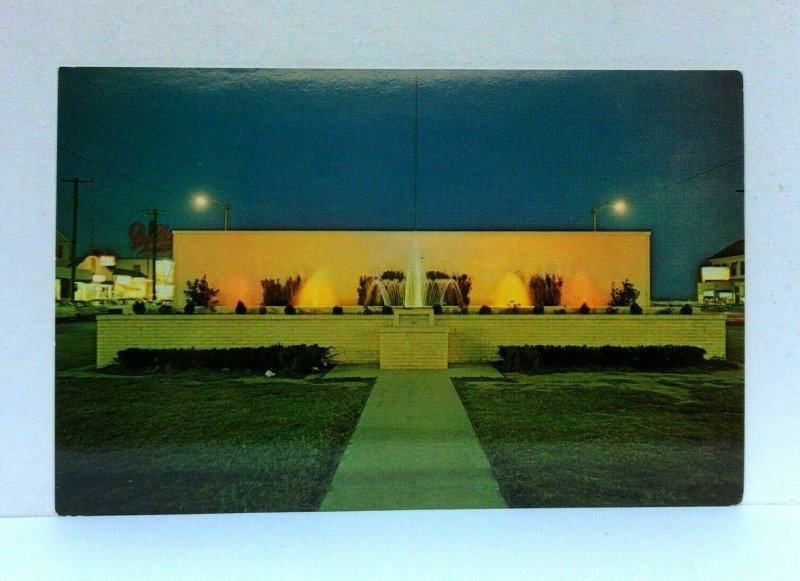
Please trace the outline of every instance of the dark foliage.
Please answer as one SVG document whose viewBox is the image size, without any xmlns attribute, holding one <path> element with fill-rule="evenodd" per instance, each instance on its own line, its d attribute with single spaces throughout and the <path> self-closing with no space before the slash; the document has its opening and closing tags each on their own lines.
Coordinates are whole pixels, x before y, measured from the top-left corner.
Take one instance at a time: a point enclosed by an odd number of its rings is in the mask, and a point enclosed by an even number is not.
<svg viewBox="0 0 800 581">
<path fill-rule="evenodd" d="M 666 307 L 668 308 L 663 308 L 656 311 L 656 315 L 657 314 L 663 315 L 674 314 L 674 310 L 670 307 Z"/>
<path fill-rule="evenodd" d="M 290 304 L 284 307 L 284 314 L 289 315 L 294 315 L 296 314 L 296 310 L 294 306 Z"/>
<path fill-rule="evenodd" d="M 553 314 L 560 315 L 562 315 L 567 314 L 567 310 L 565 308 L 561 308 L 553 311 Z"/>
<path fill-rule="evenodd" d="M 607 314 L 617 314 L 619 313 L 619 309 L 618 308 L 609 306 L 609 307 L 606 308 L 605 311 Z"/>
<path fill-rule="evenodd" d="M 481 306 L 478 312 L 478 313 L 483 315 L 488 314 L 492 314 L 492 309 L 488 305 L 484 305 L 482 306 Z"/>
<path fill-rule="evenodd" d="M 630 304 L 630 314 L 635 315 L 639 315 L 643 314 L 643 310 L 641 306 L 636 303 L 635 301 Z"/>
<path fill-rule="evenodd" d="M 459 314 L 465 315 L 469 314 L 469 310 L 468 306 L 464 305 L 458 310 Z"/>
<path fill-rule="evenodd" d="M 441 271 L 435 271 L 431 270 L 426 272 L 426 278 L 431 281 L 436 280 L 440 280 L 447 279 L 451 278 L 449 274 Z"/>
<path fill-rule="evenodd" d="M 319 369 L 327 364 L 330 354 L 330 347 L 323 347 L 316 344 L 304 345 L 273 345 L 265 347 L 214 349 L 152 349 L 130 348 L 118 352 L 117 358 L 121 366 L 130 369 L 147 369 L 160 368 L 189 369 L 199 368 L 218 369 L 243 369 L 262 370 L 269 369 L 277 373 L 307 374 L 315 367 Z"/>
<path fill-rule="evenodd" d="M 630 368 L 638 370 L 660 370 L 676 368 L 699 366 L 704 364 L 705 349 L 692 346 L 643 346 L 629 347 L 609 346 L 595 347 L 579 346 L 526 345 L 522 346 L 499 346 L 499 353 L 504 370 L 528 372 L 544 369 L 575 369 L 614 368 Z"/>
<path fill-rule="evenodd" d="M 545 310 L 543 305 L 541 304 L 536 304 L 532 309 L 532 314 L 544 314 Z"/>
<path fill-rule="evenodd" d="M 264 315 L 262 314 L 267 314 L 267 308 L 264 306 L 262 305 L 258 307 L 258 313 Z"/>
<path fill-rule="evenodd" d="M 628 306 L 633 304 L 641 293 L 635 288 L 634 284 L 627 279 L 621 282 L 621 288 L 617 288 L 614 281 L 611 285 L 609 306 Z"/>
<path fill-rule="evenodd" d="M 132 308 L 134 313 L 137 314 L 145 314 L 146 312 L 146 307 L 144 302 L 139 300 L 135 301 Z"/>
<path fill-rule="evenodd" d="M 303 280 L 299 275 L 295 277 L 290 277 L 286 279 L 285 283 L 278 279 L 265 279 L 260 281 L 262 289 L 262 300 L 261 304 L 265 306 L 284 306 L 291 305 L 295 296 L 300 289 Z"/>
<path fill-rule="evenodd" d="M 395 312 L 394 311 L 392 307 L 388 305 L 383 305 L 381 309 L 381 314 L 387 315 L 391 315 Z"/>
<path fill-rule="evenodd" d="M 191 300 L 187 300 L 183 310 L 185 314 L 189 315 L 194 314 L 195 310 L 195 305 Z"/>
<path fill-rule="evenodd" d="M 401 282 L 405 280 L 405 273 L 401 271 L 393 271 L 385 271 L 381 274 L 380 278 L 383 280 L 388 280 Z"/>
<path fill-rule="evenodd" d="M 472 285 L 471 277 L 467 274 L 458 274 L 451 277 L 455 280 L 461 295 L 461 306 L 467 306 L 470 304 L 470 300 L 469 296 Z"/>
<path fill-rule="evenodd" d="M 332 308 L 332 314 L 335 315 L 341 315 L 344 313 L 343 308 L 343 307 L 337 305 Z"/>
<path fill-rule="evenodd" d="M 235 309 L 235 313 L 238 314 L 246 314 L 247 312 L 247 308 L 243 301 L 239 300 L 236 305 Z"/>
<path fill-rule="evenodd" d="M 443 309 L 442 305 L 438 304 L 434 305 L 433 306 L 433 314 L 435 315 L 439 315 L 443 314 Z"/>
<path fill-rule="evenodd" d="M 357 289 L 357 293 L 358 299 L 357 304 L 362 306 L 365 305 L 367 289 L 374 278 L 371 276 L 361 276 L 359 279 L 359 285 Z"/>
<path fill-rule="evenodd" d="M 174 310 L 172 306 L 167 304 L 163 304 L 158 307 L 158 313 L 161 314 L 173 314 Z"/>
<path fill-rule="evenodd" d="M 684 304 L 681 308 L 680 310 L 680 314 L 685 315 L 690 315 L 694 312 L 693 311 L 692 307 L 688 304 Z"/>
<path fill-rule="evenodd" d="M 579 313 L 582 314 L 589 314 L 591 311 L 590 307 L 584 302 L 580 307 L 579 309 Z"/>
<path fill-rule="evenodd" d="M 187 289 L 184 292 L 187 299 L 192 301 L 197 306 L 213 309 L 219 302 L 215 299 L 220 289 L 215 289 L 210 286 L 206 279 L 205 273 L 202 278 L 186 282 Z"/>
<path fill-rule="evenodd" d="M 563 278 L 554 274 L 546 273 L 544 277 L 538 274 L 533 275 L 529 281 L 529 291 L 531 300 L 534 305 L 553 306 L 558 306 L 561 302 L 561 295 L 563 284 Z"/>
</svg>

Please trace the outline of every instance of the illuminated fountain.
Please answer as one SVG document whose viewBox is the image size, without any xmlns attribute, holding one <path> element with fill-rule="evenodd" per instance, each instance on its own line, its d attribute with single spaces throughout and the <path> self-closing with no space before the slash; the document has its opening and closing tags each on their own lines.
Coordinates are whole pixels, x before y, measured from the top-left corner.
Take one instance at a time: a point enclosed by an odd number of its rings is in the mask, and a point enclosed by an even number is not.
<svg viewBox="0 0 800 581">
<path fill-rule="evenodd" d="M 401 306 L 407 308 L 422 308 L 443 304 L 462 305 L 463 297 L 457 281 L 451 278 L 438 278 L 431 280 L 426 279 L 423 269 L 421 256 L 417 245 L 415 244 L 410 255 L 406 273 L 397 273 L 394 278 L 373 278 L 366 287 L 364 297 L 364 306 L 380 304 L 391 306 Z"/>
</svg>

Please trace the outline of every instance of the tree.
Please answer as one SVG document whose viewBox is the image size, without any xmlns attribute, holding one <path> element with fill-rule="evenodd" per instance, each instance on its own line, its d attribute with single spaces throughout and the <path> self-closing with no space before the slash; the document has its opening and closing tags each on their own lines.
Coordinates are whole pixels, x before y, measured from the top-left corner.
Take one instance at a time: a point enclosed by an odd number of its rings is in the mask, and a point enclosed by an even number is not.
<svg viewBox="0 0 800 581">
<path fill-rule="evenodd" d="M 530 297 L 534 306 L 538 305 L 545 306 L 556 306 L 560 305 L 563 282 L 562 276 L 546 273 L 544 277 L 538 274 L 533 275 L 529 281 Z"/>
<path fill-rule="evenodd" d="M 291 305 L 302 284 L 302 280 L 300 276 L 293 277 L 288 277 L 285 283 L 281 283 L 281 279 L 265 279 L 261 281 L 262 291 L 262 306 L 284 306 Z"/>
<path fill-rule="evenodd" d="M 191 301 L 194 305 L 213 309 L 218 302 L 215 298 L 220 289 L 214 289 L 208 284 L 205 273 L 202 278 L 186 282 L 187 288 L 184 292 L 187 299 Z"/>
<path fill-rule="evenodd" d="M 612 282 L 611 286 L 609 306 L 629 306 L 636 302 L 641 292 L 635 289 L 635 285 L 626 278 L 621 284 L 621 288 L 617 288 L 615 282 Z"/>
</svg>

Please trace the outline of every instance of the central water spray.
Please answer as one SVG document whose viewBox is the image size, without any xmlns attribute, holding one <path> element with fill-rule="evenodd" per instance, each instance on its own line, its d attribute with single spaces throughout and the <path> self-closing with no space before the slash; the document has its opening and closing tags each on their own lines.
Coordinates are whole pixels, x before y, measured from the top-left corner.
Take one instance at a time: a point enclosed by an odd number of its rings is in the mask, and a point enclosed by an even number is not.
<svg viewBox="0 0 800 581">
<path fill-rule="evenodd" d="M 411 250 L 407 267 L 405 289 L 403 305 L 406 307 L 421 307 L 425 304 L 423 299 L 424 281 L 424 273 L 422 265 L 423 258 L 420 251 L 419 244 L 415 236 L 414 240 L 411 246 Z"/>
</svg>

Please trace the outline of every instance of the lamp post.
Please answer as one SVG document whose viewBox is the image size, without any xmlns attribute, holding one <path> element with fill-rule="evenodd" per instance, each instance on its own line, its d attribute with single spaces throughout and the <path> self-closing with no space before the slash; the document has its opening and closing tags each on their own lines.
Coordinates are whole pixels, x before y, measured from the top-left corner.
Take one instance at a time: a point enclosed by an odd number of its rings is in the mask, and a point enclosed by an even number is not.
<svg viewBox="0 0 800 581">
<path fill-rule="evenodd" d="M 620 199 L 610 203 L 598 206 L 592 206 L 590 210 L 592 218 L 592 230 L 597 231 L 597 213 L 599 210 L 611 208 L 615 214 L 620 215 L 624 214 L 627 210 L 627 205 L 625 201 Z"/>
<path fill-rule="evenodd" d="M 216 204 L 222 206 L 224 214 L 223 227 L 224 231 L 228 229 L 228 221 L 230 206 L 229 202 L 217 200 L 204 193 L 198 193 L 193 198 L 193 205 L 198 210 L 204 210 L 210 204 Z"/>
</svg>

